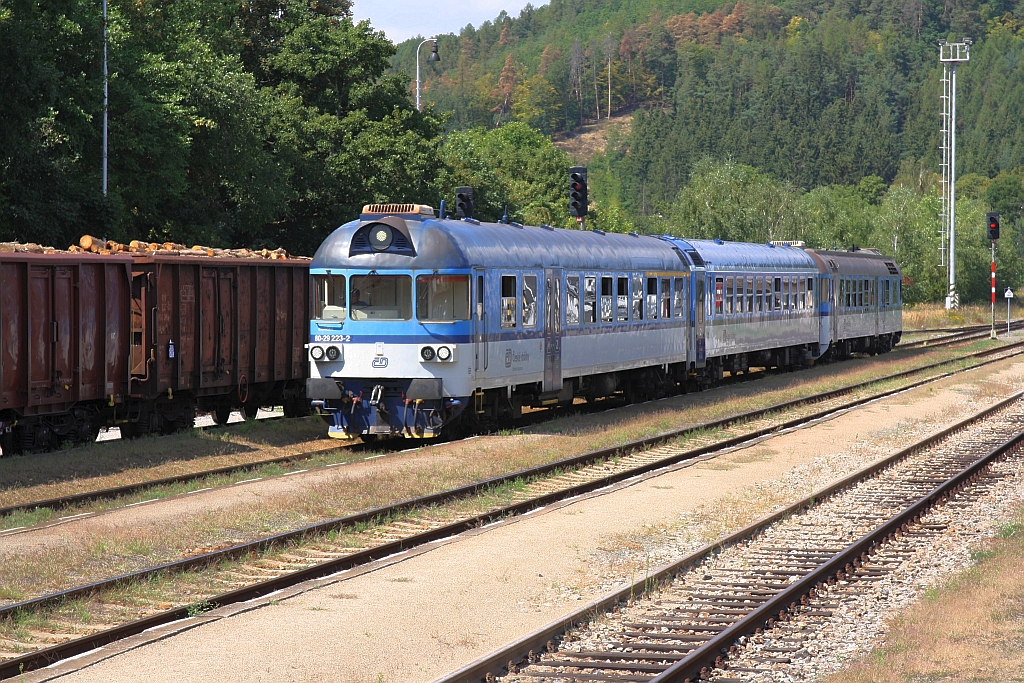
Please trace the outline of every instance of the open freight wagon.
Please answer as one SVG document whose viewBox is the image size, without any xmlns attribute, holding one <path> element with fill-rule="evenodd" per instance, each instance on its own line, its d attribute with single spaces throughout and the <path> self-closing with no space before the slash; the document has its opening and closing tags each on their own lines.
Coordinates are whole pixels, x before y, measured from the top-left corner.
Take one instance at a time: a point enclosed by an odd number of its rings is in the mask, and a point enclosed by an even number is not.
<svg viewBox="0 0 1024 683">
<path fill-rule="evenodd" d="M 0 253 L 0 446 L 5 454 L 58 448 L 63 442 L 91 442 L 100 428 L 118 426 L 125 437 L 190 428 L 197 410 L 212 413 L 216 422 L 225 422 L 232 408 L 254 417 L 259 406 L 283 405 L 287 416 L 305 412 L 304 383 L 307 372 L 304 347 L 308 328 L 308 261 L 297 259 L 225 258 L 153 253 L 126 255 Z"/>
</svg>

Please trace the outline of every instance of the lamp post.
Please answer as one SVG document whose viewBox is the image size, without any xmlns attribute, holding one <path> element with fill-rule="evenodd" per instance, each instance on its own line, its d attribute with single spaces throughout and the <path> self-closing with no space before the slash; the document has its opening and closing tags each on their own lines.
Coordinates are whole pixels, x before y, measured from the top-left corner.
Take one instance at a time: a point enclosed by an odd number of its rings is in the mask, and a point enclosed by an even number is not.
<svg viewBox="0 0 1024 683">
<path fill-rule="evenodd" d="M 427 59 L 428 62 L 439 62 L 440 58 L 438 52 L 438 45 L 436 37 L 423 40 L 418 46 L 416 53 L 416 109 L 421 112 L 421 91 L 420 62 L 419 55 L 421 46 L 428 42 L 433 42 L 432 50 Z"/>
<path fill-rule="evenodd" d="M 109 107 L 108 94 L 107 19 L 107 0 L 103 0 L 102 12 L 103 16 L 103 37 L 104 41 L 103 50 L 103 110 L 102 133 L 102 193 L 105 198 L 108 194 L 108 111 Z"/>
</svg>

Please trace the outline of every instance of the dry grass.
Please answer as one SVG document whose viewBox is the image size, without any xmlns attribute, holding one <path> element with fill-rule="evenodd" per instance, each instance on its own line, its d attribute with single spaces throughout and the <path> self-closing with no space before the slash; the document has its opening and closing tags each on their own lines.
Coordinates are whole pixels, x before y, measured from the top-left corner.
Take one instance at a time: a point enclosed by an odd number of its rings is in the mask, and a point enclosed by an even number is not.
<svg viewBox="0 0 1024 683">
<path fill-rule="evenodd" d="M 903 313 L 903 326 L 906 334 L 920 329 L 947 328 L 991 323 L 991 304 L 976 304 L 964 305 L 957 311 L 947 311 L 941 303 L 927 303 L 905 306 Z M 1001 320 L 1005 327 L 1006 302 L 999 296 L 997 301 L 995 310 L 997 321 Z M 1024 307 L 1011 303 L 1011 319 L 1020 320 L 1024 315 Z"/>
<path fill-rule="evenodd" d="M 1024 506 L 1017 510 L 1015 522 L 1005 527 L 999 537 L 991 541 L 985 551 L 977 555 L 980 564 L 951 578 L 942 587 L 927 592 L 922 600 L 893 622 L 885 645 L 827 679 L 827 683 L 909 683 L 921 681 L 936 682 L 987 682 L 1024 681 Z"/>
<path fill-rule="evenodd" d="M 0 506 L 131 484 L 226 466 L 243 464 L 307 451 L 337 447 L 339 442 L 326 438 L 324 423 L 318 417 L 294 420 L 264 420 L 233 424 L 229 429 L 193 430 L 169 436 L 156 436 L 135 440 L 101 442 L 70 450 L 0 459 Z"/>
<path fill-rule="evenodd" d="M 339 468 L 314 483 L 296 481 L 295 487 L 277 495 L 256 495 L 248 502 L 183 518 L 160 518 L 160 522 L 142 522 L 109 530 L 68 534 L 63 543 L 28 552 L 0 553 L 0 596 L 15 600 L 45 593 L 267 535 L 316 522 L 481 480 L 565 457 L 751 409 L 955 355 L 947 349 L 852 361 L 726 388 L 707 394 L 685 396 L 631 407 L 609 413 L 572 416 L 547 423 L 528 431 L 437 445 L 368 464 Z M 521 483 L 452 505 L 432 514 L 455 515 L 492 508 L 506 503 Z M 755 515 L 765 509 L 758 505 L 747 511 Z"/>
</svg>

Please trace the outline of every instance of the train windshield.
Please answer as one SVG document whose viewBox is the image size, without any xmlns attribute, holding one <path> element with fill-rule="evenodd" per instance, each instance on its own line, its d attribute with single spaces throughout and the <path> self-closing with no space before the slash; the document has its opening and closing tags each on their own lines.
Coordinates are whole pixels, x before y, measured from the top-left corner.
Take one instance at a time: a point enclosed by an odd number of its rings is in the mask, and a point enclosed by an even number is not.
<svg viewBox="0 0 1024 683">
<path fill-rule="evenodd" d="M 345 276 L 318 275 L 313 277 L 316 295 L 316 310 L 313 318 L 325 320 L 344 320 L 346 316 L 345 281 Z"/>
<path fill-rule="evenodd" d="M 419 321 L 457 321 L 470 319 L 469 290 L 469 275 L 438 275 L 417 275 L 416 283 L 417 317 Z"/>
<path fill-rule="evenodd" d="M 385 275 L 367 274 L 351 276 L 349 293 L 350 309 L 350 316 L 353 321 L 364 320 L 410 320 L 412 316 L 412 277 L 405 275 Z"/>
</svg>

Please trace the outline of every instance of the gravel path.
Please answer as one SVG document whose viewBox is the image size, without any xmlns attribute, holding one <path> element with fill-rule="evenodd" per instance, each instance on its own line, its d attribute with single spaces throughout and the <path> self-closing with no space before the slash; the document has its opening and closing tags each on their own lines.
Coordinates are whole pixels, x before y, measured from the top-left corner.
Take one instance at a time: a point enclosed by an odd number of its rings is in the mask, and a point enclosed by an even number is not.
<svg viewBox="0 0 1024 683">
<path fill-rule="evenodd" d="M 44 680 L 76 666 L 91 665 L 69 675 L 68 681 L 150 680 L 155 681 L 428 681 L 470 661 L 627 581 L 645 568 L 676 558 L 707 539 L 744 524 L 770 509 L 808 493 L 1023 387 L 1024 363 L 993 366 L 887 399 L 811 427 L 769 438 L 753 446 L 669 471 L 484 529 L 366 569 L 319 582 L 277 598 L 219 610 L 180 626 L 174 638 L 157 634 L 116 646 L 55 669 L 26 676 L 25 681 Z"/>
</svg>

